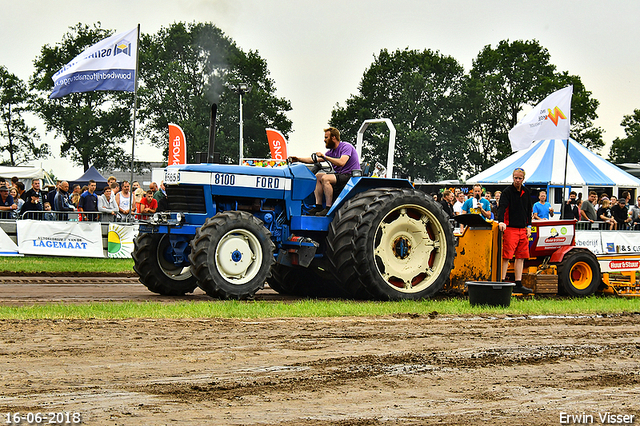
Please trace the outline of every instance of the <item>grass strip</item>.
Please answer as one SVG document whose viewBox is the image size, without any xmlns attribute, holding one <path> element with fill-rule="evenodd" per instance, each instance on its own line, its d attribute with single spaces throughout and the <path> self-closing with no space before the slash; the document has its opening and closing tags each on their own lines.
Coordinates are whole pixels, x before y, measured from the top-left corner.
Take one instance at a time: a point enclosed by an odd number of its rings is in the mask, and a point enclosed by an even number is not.
<svg viewBox="0 0 640 426">
<path fill-rule="evenodd" d="M 2 271 L 31 273 L 36 272 L 50 272 L 54 273 L 77 272 L 103 272 L 112 273 L 133 272 L 133 259 L 92 258 L 70 257 L 50 257 L 26 256 L 24 257 L 3 257 L 1 267 Z"/>
<path fill-rule="evenodd" d="M 302 300 L 293 302 L 251 301 L 210 301 L 202 302 L 178 301 L 173 303 L 153 302 L 107 302 L 72 304 L 61 303 L 23 306 L 0 306 L 0 319 L 105 319 L 160 318 L 174 319 L 185 318 L 225 318 L 248 319 L 311 317 L 309 318 L 334 317 L 373 317 L 399 315 L 416 315 L 475 316 L 509 315 L 513 316 L 618 314 L 627 312 L 640 313 L 640 298 L 592 297 L 578 299 L 513 299 L 510 306 L 505 308 L 478 306 L 471 307 L 468 300 L 459 298 L 443 300 L 388 302 L 375 302 L 320 300 Z"/>
</svg>

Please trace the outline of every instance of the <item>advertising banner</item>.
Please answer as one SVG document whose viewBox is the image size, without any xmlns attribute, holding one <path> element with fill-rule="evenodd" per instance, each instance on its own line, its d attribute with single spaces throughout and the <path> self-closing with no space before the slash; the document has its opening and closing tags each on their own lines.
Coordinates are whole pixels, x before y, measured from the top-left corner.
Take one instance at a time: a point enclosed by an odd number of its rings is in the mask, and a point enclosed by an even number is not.
<svg viewBox="0 0 640 426">
<path fill-rule="evenodd" d="M 133 92 L 135 88 L 135 77 L 137 57 L 138 27 L 127 32 L 119 33 L 107 38 L 88 48 L 52 76 L 54 87 L 50 99 L 59 98 L 68 94 L 103 90 L 126 91 Z"/>
<path fill-rule="evenodd" d="M 0 256 L 20 256 L 19 252 L 18 247 L 13 241 L 5 232 L 1 227 L 0 229 Z"/>
<path fill-rule="evenodd" d="M 547 250 L 548 249 L 557 249 L 561 247 L 570 245 L 574 235 L 574 226 L 565 226 L 561 223 L 553 221 L 540 221 L 537 227 L 538 238 L 536 247 Z"/>
<path fill-rule="evenodd" d="M 579 230 L 575 230 L 575 243 L 577 247 L 587 248 L 595 254 L 603 254 L 601 234 L 599 230 L 587 231 Z"/>
<path fill-rule="evenodd" d="M 596 230 L 590 231 L 576 231 L 576 246 L 587 248 L 596 254 L 640 253 L 640 233 L 631 231 L 602 231 Z"/>
<path fill-rule="evenodd" d="M 607 254 L 618 253 L 636 253 L 640 252 L 640 233 L 629 231 L 615 231 L 611 232 L 601 231 L 602 245 L 603 252 Z"/>
<path fill-rule="evenodd" d="M 130 258 L 134 248 L 134 240 L 138 233 L 138 225 L 129 225 L 114 223 L 109 224 L 108 237 L 108 258 Z"/>
<path fill-rule="evenodd" d="M 104 257 L 102 243 L 101 224 L 97 222 L 65 222 L 30 220 L 19 220 L 17 224 L 18 245 L 20 254 L 87 257 Z"/>
<path fill-rule="evenodd" d="M 571 85 L 563 89 L 554 92 L 533 108 L 515 127 L 510 130 L 508 135 L 513 152 L 526 149 L 530 147 L 533 141 L 548 139 L 568 139 L 569 136 L 570 124 L 571 101 L 573 92 L 573 86 Z"/>
<path fill-rule="evenodd" d="M 169 131 L 169 148 L 168 165 L 185 164 L 187 163 L 186 158 L 186 140 L 185 135 L 181 127 L 172 123 L 168 123 Z"/>
<path fill-rule="evenodd" d="M 286 141 L 282 133 L 274 129 L 266 129 L 267 136 L 269 144 L 271 155 L 271 159 L 276 160 L 287 160 L 287 150 Z"/>
</svg>

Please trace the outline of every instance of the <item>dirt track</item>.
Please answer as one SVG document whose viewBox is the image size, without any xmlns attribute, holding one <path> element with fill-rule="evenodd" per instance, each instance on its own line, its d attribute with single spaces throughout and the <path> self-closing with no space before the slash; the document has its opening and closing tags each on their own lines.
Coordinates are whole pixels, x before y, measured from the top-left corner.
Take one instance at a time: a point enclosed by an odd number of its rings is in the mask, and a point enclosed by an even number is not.
<svg viewBox="0 0 640 426">
<path fill-rule="evenodd" d="M 561 413 L 593 415 L 593 424 L 601 424 L 598 413 L 635 415 L 634 424 L 640 424 L 640 314 L 608 317 L 563 318 L 449 318 L 427 313 L 420 316 L 373 318 L 236 320 L 210 319 L 178 320 L 0 320 L 0 415 L 9 412 L 80 412 L 86 425 L 222 425 L 226 424 L 335 425 L 420 425 L 424 424 L 561 425 Z M 12 303 L 0 292 L 0 303 Z"/>
</svg>

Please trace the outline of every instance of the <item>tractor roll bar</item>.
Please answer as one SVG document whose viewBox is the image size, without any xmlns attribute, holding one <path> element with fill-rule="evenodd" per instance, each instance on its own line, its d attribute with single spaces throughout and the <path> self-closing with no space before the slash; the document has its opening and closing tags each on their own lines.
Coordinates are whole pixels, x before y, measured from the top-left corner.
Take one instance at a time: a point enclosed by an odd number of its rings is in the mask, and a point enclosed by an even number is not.
<svg viewBox="0 0 640 426">
<path fill-rule="evenodd" d="M 358 131 L 357 136 L 356 148 L 358 156 L 362 162 L 362 156 L 361 158 L 363 143 L 363 135 L 369 125 L 373 123 L 386 123 L 390 131 L 389 138 L 389 142 L 387 162 L 387 177 L 393 178 L 393 167 L 395 144 L 396 130 L 390 119 L 384 118 L 374 119 L 365 120 Z"/>
</svg>

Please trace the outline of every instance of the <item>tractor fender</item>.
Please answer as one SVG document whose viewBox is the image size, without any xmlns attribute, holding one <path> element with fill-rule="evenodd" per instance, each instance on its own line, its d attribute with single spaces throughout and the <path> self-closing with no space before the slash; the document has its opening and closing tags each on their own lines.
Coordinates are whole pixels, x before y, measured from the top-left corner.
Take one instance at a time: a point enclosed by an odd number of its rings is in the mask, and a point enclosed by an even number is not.
<svg viewBox="0 0 640 426">
<path fill-rule="evenodd" d="M 351 177 L 334 202 L 332 210 L 337 211 L 344 203 L 358 194 L 370 189 L 387 188 L 400 188 L 413 189 L 413 186 L 410 181 L 403 179 L 377 178 L 366 177 Z"/>
<path fill-rule="evenodd" d="M 550 263 L 558 263 L 562 262 L 565 257 L 569 252 L 580 251 L 584 251 L 591 252 L 588 249 L 575 246 L 565 246 L 567 247 L 562 247 L 555 251 L 550 257 Z"/>
</svg>

